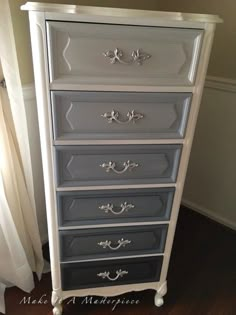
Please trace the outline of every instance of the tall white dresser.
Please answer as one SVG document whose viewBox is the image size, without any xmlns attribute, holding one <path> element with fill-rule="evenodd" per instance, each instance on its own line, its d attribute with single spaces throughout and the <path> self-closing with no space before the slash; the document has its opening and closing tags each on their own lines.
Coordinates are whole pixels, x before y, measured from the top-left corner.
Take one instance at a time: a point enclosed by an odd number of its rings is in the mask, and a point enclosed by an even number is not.
<svg viewBox="0 0 236 315">
<path fill-rule="evenodd" d="M 30 25 L 44 176 L 53 290 L 52 295 L 53 315 L 62 314 L 62 301 L 68 297 L 94 295 L 103 296 L 114 296 L 130 291 L 152 289 L 156 290 L 155 305 L 161 306 L 167 290 L 167 273 L 176 224 L 190 151 L 202 93 L 216 23 L 221 21 L 217 16 L 91 7 L 68 5 L 45 4 L 29 2 L 21 8 L 29 11 Z"/>
</svg>

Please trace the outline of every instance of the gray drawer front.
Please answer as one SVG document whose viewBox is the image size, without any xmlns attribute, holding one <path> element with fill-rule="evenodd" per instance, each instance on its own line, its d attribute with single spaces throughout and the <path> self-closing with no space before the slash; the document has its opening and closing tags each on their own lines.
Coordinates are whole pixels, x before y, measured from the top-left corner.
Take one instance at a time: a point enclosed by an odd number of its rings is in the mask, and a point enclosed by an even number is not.
<svg viewBox="0 0 236 315">
<path fill-rule="evenodd" d="M 149 225 L 151 226 L 121 227 L 107 228 L 87 229 L 64 231 L 60 231 L 61 260 L 62 262 L 98 258 L 113 257 L 157 253 L 163 253 L 168 225 Z"/>
<path fill-rule="evenodd" d="M 85 192 L 81 191 L 75 192 L 61 192 L 57 193 L 59 226 L 65 227 L 68 226 L 74 226 L 94 224 L 105 224 L 114 223 L 156 221 L 164 221 L 169 219 L 171 210 L 174 193 L 174 188 L 157 188 L 153 189 L 141 189 L 101 191 L 93 191 Z"/>
<path fill-rule="evenodd" d="M 192 85 L 194 82 L 203 31 L 196 29 L 173 28 L 140 26 L 118 25 L 84 23 L 62 22 L 57 22 L 51 21 L 47 23 L 47 33 L 49 53 L 50 81 L 56 84 L 67 84 L 69 89 L 69 84 L 125 85 Z M 118 61 L 116 48 L 123 52 L 122 61 Z M 141 56 L 140 58 L 134 59 L 134 54 Z"/>
<path fill-rule="evenodd" d="M 61 264 L 62 286 L 62 290 L 75 290 L 80 288 L 84 288 L 108 286 L 121 285 L 126 284 L 137 283 L 154 282 L 159 280 L 163 259 L 162 255 L 157 257 L 145 258 L 102 261 L 79 263 Z"/>
<path fill-rule="evenodd" d="M 175 182 L 178 168 L 181 149 L 181 145 L 118 145 L 116 146 L 112 145 L 110 146 L 76 146 L 56 147 L 57 171 L 57 175 L 58 185 L 62 187 L 68 186 L 101 185 L 158 183 L 171 183 Z"/>
<path fill-rule="evenodd" d="M 134 93 L 112 92 L 52 92 L 52 104 L 54 120 L 54 139 L 59 140 L 104 139 L 150 139 L 154 138 L 158 139 L 163 138 L 183 138 L 191 99 L 191 93 Z"/>
</svg>

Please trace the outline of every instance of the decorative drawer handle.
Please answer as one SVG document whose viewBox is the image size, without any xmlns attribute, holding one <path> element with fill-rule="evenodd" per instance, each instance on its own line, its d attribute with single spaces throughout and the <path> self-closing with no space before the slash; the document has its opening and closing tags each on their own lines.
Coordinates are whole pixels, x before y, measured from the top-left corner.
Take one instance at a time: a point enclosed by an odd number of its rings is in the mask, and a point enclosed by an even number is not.
<svg viewBox="0 0 236 315">
<path fill-rule="evenodd" d="M 142 119 L 144 116 L 143 114 L 137 113 L 133 110 L 128 112 L 127 114 L 128 120 L 124 121 L 119 120 L 119 115 L 120 115 L 118 111 L 115 111 L 114 108 L 111 112 L 107 112 L 101 115 L 102 117 L 107 119 L 108 123 L 116 122 L 116 123 L 124 125 L 125 124 L 129 124 L 131 122 L 135 123 L 138 120 Z"/>
<path fill-rule="evenodd" d="M 114 51 L 110 50 L 107 51 L 103 53 L 104 56 L 110 59 L 110 62 L 111 64 L 115 64 L 117 62 L 122 64 L 129 65 L 135 63 L 139 64 L 137 65 L 142 65 L 144 61 L 151 58 L 151 55 L 147 53 L 146 53 L 141 49 L 139 49 L 132 51 L 131 56 L 132 58 L 129 60 L 124 60 L 123 57 L 123 51 L 118 48 L 115 48 Z"/>
<path fill-rule="evenodd" d="M 124 270 L 123 272 L 121 269 L 116 271 L 116 276 L 113 278 L 110 277 L 110 272 L 105 271 L 105 272 L 98 273 L 97 276 L 102 278 L 104 279 L 106 278 L 110 280 L 111 281 L 116 281 L 119 277 L 123 277 L 126 274 L 128 274 L 128 271 Z"/>
<path fill-rule="evenodd" d="M 107 162 L 109 163 L 104 163 L 99 166 L 106 169 L 106 172 L 108 172 L 112 171 L 117 174 L 122 174 L 126 172 L 127 170 L 131 171 L 132 169 L 137 167 L 139 166 L 138 164 L 128 160 L 129 161 L 124 162 L 123 164 L 124 168 L 120 170 L 116 169 L 116 163 L 112 161 Z"/>
<path fill-rule="evenodd" d="M 114 247 L 111 246 L 112 242 L 107 240 L 106 241 L 102 241 L 98 243 L 98 245 L 103 247 L 105 250 L 108 246 L 111 250 L 117 250 L 123 246 L 124 247 L 128 244 L 132 243 L 131 242 L 130 240 L 124 240 L 123 238 L 117 241 L 118 245 Z"/>
<path fill-rule="evenodd" d="M 126 202 L 125 202 L 120 205 L 121 209 L 120 211 L 114 211 L 114 205 L 109 203 L 107 205 L 103 205 L 98 208 L 105 211 L 105 213 L 109 213 L 109 211 L 116 215 L 119 215 L 126 211 L 135 207 L 133 204 L 129 204 Z"/>
</svg>

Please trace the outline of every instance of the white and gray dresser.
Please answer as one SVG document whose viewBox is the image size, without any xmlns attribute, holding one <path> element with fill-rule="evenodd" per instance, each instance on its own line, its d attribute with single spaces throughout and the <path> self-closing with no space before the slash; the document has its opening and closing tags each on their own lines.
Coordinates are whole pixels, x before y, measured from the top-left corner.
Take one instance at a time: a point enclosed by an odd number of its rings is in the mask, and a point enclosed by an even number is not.
<svg viewBox="0 0 236 315">
<path fill-rule="evenodd" d="M 114 296 L 130 291 L 152 289 L 156 290 L 155 303 L 158 307 L 163 304 L 163 297 L 167 291 L 166 278 L 176 224 L 190 151 L 216 23 L 221 21 L 217 16 L 89 7 L 82 6 L 29 3 L 21 8 L 29 11 L 35 79 L 45 186 L 53 291 L 52 295 L 53 315 L 60 315 L 62 311 L 62 301 L 68 297 L 94 295 L 103 296 Z"/>
</svg>

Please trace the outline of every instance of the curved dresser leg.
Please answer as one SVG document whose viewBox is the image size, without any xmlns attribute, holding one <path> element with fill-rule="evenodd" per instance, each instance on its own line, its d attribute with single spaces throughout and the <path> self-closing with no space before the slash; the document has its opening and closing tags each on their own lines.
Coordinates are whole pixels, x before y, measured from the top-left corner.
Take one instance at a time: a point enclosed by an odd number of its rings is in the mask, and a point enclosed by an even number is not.
<svg viewBox="0 0 236 315">
<path fill-rule="evenodd" d="M 159 307 L 163 305 L 164 303 L 163 297 L 158 293 L 156 293 L 154 298 L 154 302 L 157 307 Z"/>
<path fill-rule="evenodd" d="M 164 303 L 163 297 L 167 292 L 167 285 L 166 280 L 160 287 L 157 291 L 154 298 L 154 302 L 157 307 L 159 307 L 163 305 Z"/>
<path fill-rule="evenodd" d="M 53 309 L 53 315 L 61 315 L 63 310 L 62 304 L 62 300 L 54 290 L 52 293 L 51 304 L 52 304 L 54 308 Z"/>
</svg>

